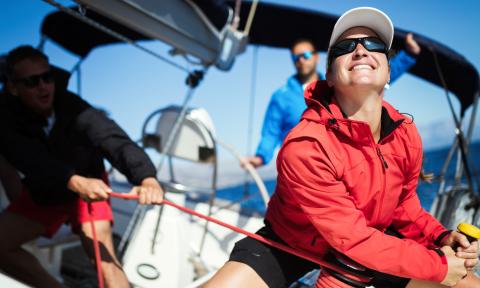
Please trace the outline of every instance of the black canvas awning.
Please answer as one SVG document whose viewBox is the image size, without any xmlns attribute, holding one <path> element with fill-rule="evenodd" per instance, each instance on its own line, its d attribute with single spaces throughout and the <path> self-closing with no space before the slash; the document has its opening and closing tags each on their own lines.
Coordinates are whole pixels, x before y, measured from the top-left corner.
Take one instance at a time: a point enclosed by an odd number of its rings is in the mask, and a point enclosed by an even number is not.
<svg viewBox="0 0 480 288">
<path fill-rule="evenodd" d="M 259 3 L 250 33 L 250 44 L 254 44 L 275 47 L 289 48 L 292 42 L 297 38 L 308 38 L 312 40 L 320 51 L 327 51 L 332 31 L 339 16 L 308 10 L 266 3 Z M 475 93 L 480 90 L 480 83 L 478 71 L 470 62 L 461 55 L 442 44 L 412 31 L 405 31 L 400 29 L 395 29 L 394 38 L 392 48 L 398 51 L 404 49 L 406 34 L 410 32 L 415 33 L 415 39 L 422 49 L 416 64 L 407 72 L 443 88 L 442 84 L 437 72 L 432 52 L 428 49 L 431 47 L 436 51 L 440 67 L 446 82 L 449 91 L 455 94 L 462 104 L 462 114 L 473 102 Z M 241 8 L 239 29 L 242 30 L 245 25 L 252 2 L 243 2 Z M 228 4 L 234 6 L 234 1 L 229 0 Z"/>
<path fill-rule="evenodd" d="M 99 46 L 121 43 L 119 40 L 97 29 L 92 26 L 61 11 L 57 11 L 46 16 L 43 21 L 41 29 L 41 33 L 64 48 L 72 53 L 84 58 L 89 54 L 91 50 Z M 89 9 L 86 9 L 86 16 L 91 19 L 132 40 L 136 41 L 143 40 L 151 40 L 151 39 L 115 21 L 109 19 Z M 72 9 L 78 12 L 78 7 L 72 7 Z"/>
<path fill-rule="evenodd" d="M 312 40 L 320 51 L 327 51 L 331 33 L 337 20 L 338 16 L 315 11 L 291 7 L 260 2 L 258 6 L 250 32 L 250 44 L 281 48 L 288 48 L 296 38 L 308 38 Z M 480 90 L 480 83 L 478 71 L 470 62 L 461 55 L 440 43 L 412 31 L 415 35 L 415 39 L 421 47 L 422 51 L 417 60 L 417 64 L 407 72 L 443 88 L 442 84 L 437 72 L 431 48 L 436 51 L 440 67 L 445 79 L 448 89 L 461 101 L 462 113 L 473 103 L 475 93 Z M 42 25 L 41 32 L 55 42 L 69 51 L 81 57 L 86 57 L 90 51 L 96 47 L 120 42 L 118 40 L 87 24 L 62 12 L 54 12 L 46 16 Z M 86 16 L 119 33 L 133 40 L 149 40 L 149 38 L 93 11 L 87 9 Z M 393 44 L 393 49 L 400 50 L 404 48 L 406 34 L 411 31 L 395 29 Z M 251 1 L 242 1 L 239 30 L 243 30 L 250 11 Z M 234 8 L 234 0 L 227 0 L 226 4 Z M 215 2 L 215 5 L 219 5 L 220 0 L 203 0 Z M 215 15 L 211 10 L 207 15 Z M 215 18 L 212 22 L 219 22 Z"/>
</svg>

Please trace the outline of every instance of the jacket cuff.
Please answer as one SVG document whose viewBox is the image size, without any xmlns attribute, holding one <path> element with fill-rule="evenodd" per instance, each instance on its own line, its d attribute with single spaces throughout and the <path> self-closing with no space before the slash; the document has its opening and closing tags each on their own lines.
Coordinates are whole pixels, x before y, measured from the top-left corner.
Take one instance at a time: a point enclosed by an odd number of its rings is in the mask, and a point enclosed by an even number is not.
<svg viewBox="0 0 480 288">
<path fill-rule="evenodd" d="M 64 171 L 64 174 L 62 178 L 63 178 L 61 184 L 61 188 L 66 189 L 67 189 L 67 186 L 70 180 L 76 173 L 75 169 L 70 165 L 68 165 Z"/>
<path fill-rule="evenodd" d="M 256 156 L 261 158 L 262 160 L 262 165 L 263 165 L 267 164 L 265 162 L 265 158 L 261 155 L 257 155 L 259 154 L 255 155 Z"/>
<path fill-rule="evenodd" d="M 448 262 L 445 255 L 442 250 L 441 250 L 438 248 L 434 248 L 433 251 L 437 253 L 440 258 L 440 262 L 439 266 L 438 273 L 435 278 L 431 280 L 438 283 L 440 283 L 444 280 L 447 275 L 448 269 Z"/>
<path fill-rule="evenodd" d="M 156 177 L 155 173 L 150 173 L 146 172 L 148 173 L 142 173 L 141 175 L 137 175 L 134 179 L 130 180 L 131 183 L 138 186 L 141 186 L 144 179 L 145 180 L 147 178 L 153 178 L 157 179 L 157 175 Z"/>
<path fill-rule="evenodd" d="M 407 48 L 404 50 L 406 54 L 410 57 L 414 59 L 418 59 L 417 58 L 419 54 L 418 54 L 415 52 Z"/>
<path fill-rule="evenodd" d="M 441 247 L 441 245 L 445 239 L 447 237 L 451 234 L 453 230 L 449 230 L 442 232 L 436 239 L 434 242 L 435 245 L 439 247 Z"/>
</svg>

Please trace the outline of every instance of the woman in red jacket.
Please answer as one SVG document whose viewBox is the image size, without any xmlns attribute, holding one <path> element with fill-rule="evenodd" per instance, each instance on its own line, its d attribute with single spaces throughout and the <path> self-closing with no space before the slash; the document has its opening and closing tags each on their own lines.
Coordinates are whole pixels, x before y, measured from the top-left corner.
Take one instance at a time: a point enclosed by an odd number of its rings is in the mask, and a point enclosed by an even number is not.
<svg viewBox="0 0 480 288">
<path fill-rule="evenodd" d="M 300 122 L 289 134 L 284 141 L 277 160 L 278 177 L 276 190 L 269 204 L 265 219 L 266 226 L 256 233 L 287 245 L 297 250 L 323 258 L 331 250 L 338 255 L 342 254 L 367 268 L 375 276 L 369 284 L 375 287 L 446 287 L 441 285 L 461 287 L 480 287 L 480 280 L 471 271 L 479 261 L 478 242 L 469 243 L 463 234 L 447 230 L 421 207 L 416 191 L 423 155 L 420 136 L 411 120 L 383 101 L 384 86 L 390 81 L 389 52 L 393 37 L 393 26 L 388 16 L 376 9 L 364 7 L 350 10 L 338 20 L 331 36 L 327 68 L 326 81 L 318 81 L 309 85 L 305 91 L 307 107 Z M 205 287 L 286 287 L 319 265 L 246 237 L 236 244 L 227 263 Z M 451 249 L 458 241 L 462 246 L 456 253 Z"/>
</svg>

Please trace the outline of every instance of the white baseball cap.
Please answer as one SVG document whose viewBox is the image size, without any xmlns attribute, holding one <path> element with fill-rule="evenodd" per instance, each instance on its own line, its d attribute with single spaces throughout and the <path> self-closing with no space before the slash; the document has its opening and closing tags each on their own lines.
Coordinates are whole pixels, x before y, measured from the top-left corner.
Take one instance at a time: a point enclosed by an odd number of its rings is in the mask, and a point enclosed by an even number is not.
<svg viewBox="0 0 480 288">
<path fill-rule="evenodd" d="M 390 50 L 394 33 L 394 28 L 390 18 L 386 14 L 379 10 L 371 7 L 358 7 L 350 10 L 343 14 L 337 21 L 332 33 L 329 45 L 329 50 L 337 41 L 340 36 L 347 30 L 351 28 L 361 26 L 369 28 L 376 32 L 380 38 L 388 47 Z"/>
</svg>

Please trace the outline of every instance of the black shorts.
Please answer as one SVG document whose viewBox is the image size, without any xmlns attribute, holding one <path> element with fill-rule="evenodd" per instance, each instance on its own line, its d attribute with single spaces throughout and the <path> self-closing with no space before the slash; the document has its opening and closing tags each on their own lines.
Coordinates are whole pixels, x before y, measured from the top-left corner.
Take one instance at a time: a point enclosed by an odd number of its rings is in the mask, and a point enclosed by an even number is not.
<svg viewBox="0 0 480 288">
<path fill-rule="evenodd" d="M 237 242 L 232 250 L 229 261 L 233 261 L 243 263 L 251 267 L 264 281 L 270 288 L 286 288 L 309 272 L 315 269 L 320 269 L 319 265 L 310 261 L 271 246 L 251 238 L 247 237 Z M 368 284 L 377 288 L 405 288 L 411 279 L 395 276 L 372 270 L 375 275 L 373 280 Z M 256 232 L 256 234 L 274 241 L 287 245 L 279 236 L 278 237 L 268 225 Z M 399 232 L 393 231 L 393 233 L 386 233 L 395 236 Z"/>
</svg>

